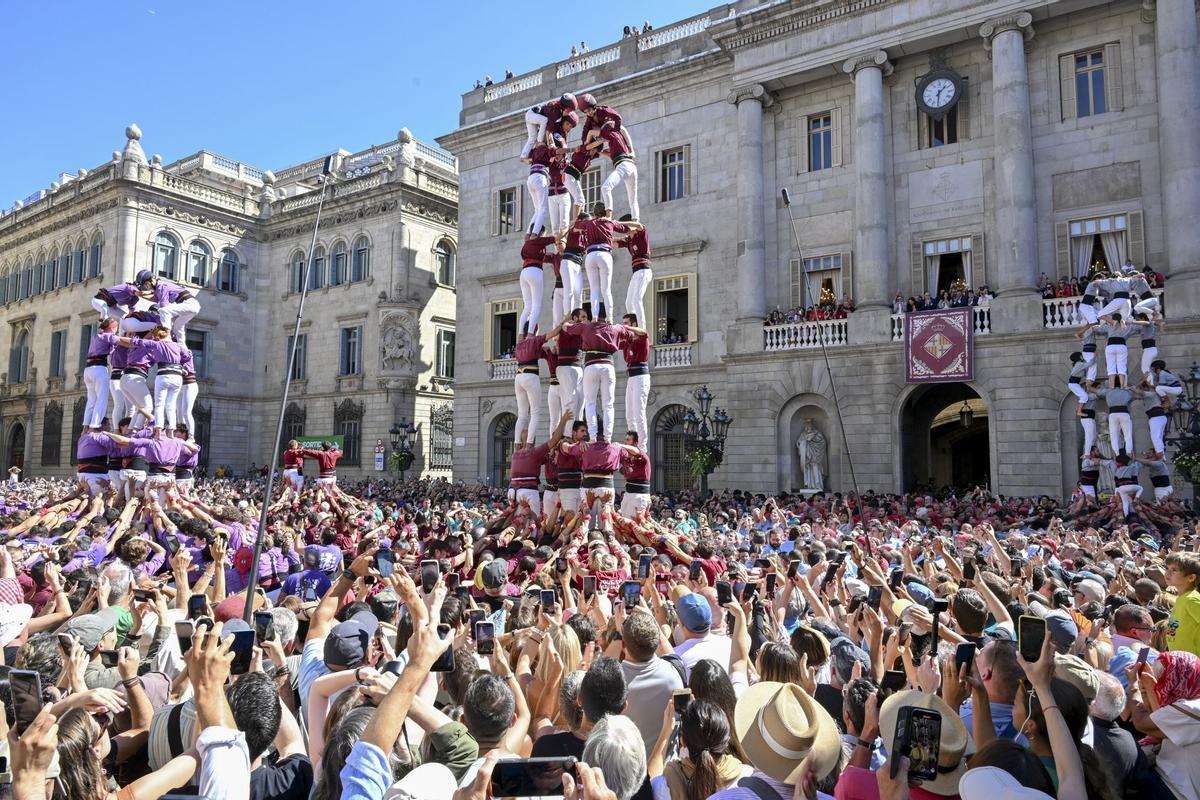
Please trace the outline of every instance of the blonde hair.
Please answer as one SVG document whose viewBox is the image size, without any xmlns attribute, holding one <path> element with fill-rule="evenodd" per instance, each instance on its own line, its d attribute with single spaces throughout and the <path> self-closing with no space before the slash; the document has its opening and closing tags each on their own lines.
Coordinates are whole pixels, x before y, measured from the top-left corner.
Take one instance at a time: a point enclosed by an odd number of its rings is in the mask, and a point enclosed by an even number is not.
<svg viewBox="0 0 1200 800">
<path fill-rule="evenodd" d="M 582 660 L 582 648 L 578 636 L 573 628 L 565 624 L 552 626 L 546 630 L 539 648 L 535 677 L 544 687 L 548 684 L 549 652 L 551 642 L 563 663 L 563 676 L 577 670 Z"/>
</svg>

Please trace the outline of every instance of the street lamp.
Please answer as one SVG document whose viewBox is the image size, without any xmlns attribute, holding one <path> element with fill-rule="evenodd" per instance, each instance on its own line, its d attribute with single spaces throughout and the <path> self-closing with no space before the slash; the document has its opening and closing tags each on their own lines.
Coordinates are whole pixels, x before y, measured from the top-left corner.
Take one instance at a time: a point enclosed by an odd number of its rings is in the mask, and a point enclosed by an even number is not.
<svg viewBox="0 0 1200 800">
<path fill-rule="evenodd" d="M 1194 498 L 1200 496 L 1200 364 L 1194 362 L 1187 376 L 1182 378 L 1186 395 L 1178 397 L 1170 413 L 1174 435 L 1166 438 L 1166 442 L 1176 447 L 1175 462 L 1176 466 L 1192 485 Z"/>
<path fill-rule="evenodd" d="M 973 422 L 973 412 L 968 402 L 964 400 L 963 404 L 958 413 L 960 424 L 962 428 L 970 428 Z"/>
<path fill-rule="evenodd" d="M 714 397 L 705 384 L 692 393 L 693 398 L 699 406 L 699 413 L 691 407 L 687 409 L 683 419 L 683 425 L 687 446 L 689 465 L 694 476 L 698 475 L 701 482 L 702 495 L 708 495 L 707 477 L 722 462 L 724 447 L 729 428 L 733 420 L 724 409 L 718 407 L 710 414 Z"/>
<path fill-rule="evenodd" d="M 389 428 L 392 457 L 397 468 L 401 474 L 401 480 L 403 483 L 405 473 L 412 461 L 412 452 L 409 438 L 415 434 L 417 427 L 403 416 Z"/>
</svg>

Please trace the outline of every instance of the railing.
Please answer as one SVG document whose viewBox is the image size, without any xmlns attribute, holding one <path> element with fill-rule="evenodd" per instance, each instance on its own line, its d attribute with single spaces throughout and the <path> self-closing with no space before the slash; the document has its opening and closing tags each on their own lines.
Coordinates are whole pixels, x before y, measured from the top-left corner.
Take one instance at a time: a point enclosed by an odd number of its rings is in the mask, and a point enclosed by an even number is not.
<svg viewBox="0 0 1200 800">
<path fill-rule="evenodd" d="M 558 64 L 555 78 L 560 79 L 567 76 L 577 74 L 601 65 L 613 62 L 620 58 L 621 50 L 620 44 L 603 50 L 589 52 L 577 58 Z"/>
<path fill-rule="evenodd" d="M 246 198 L 164 172 L 159 169 L 152 169 L 150 173 L 150 179 L 145 182 L 164 187 L 173 191 L 243 213 L 257 213 L 257 204 Z M 254 206 L 253 210 L 247 206 Z"/>
<path fill-rule="evenodd" d="M 501 83 L 487 87 L 484 96 L 485 103 L 541 85 L 543 80 L 541 71 L 517 78 L 509 79 Z"/>
<path fill-rule="evenodd" d="M 990 334 L 991 328 L 990 306 L 976 306 L 972 308 L 973 329 L 974 335 L 983 335 Z M 891 341 L 904 341 L 904 321 L 907 314 L 892 314 L 891 319 Z"/>
<path fill-rule="evenodd" d="M 459 195 L 459 191 L 457 185 L 450 181 L 444 180 L 428 173 L 421 171 L 418 175 L 418 186 L 427 189 L 432 192 L 443 196 L 449 199 L 457 201 Z"/>
<path fill-rule="evenodd" d="M 264 170 L 242 163 L 230 158 L 204 150 L 167 165 L 163 166 L 164 171 L 175 174 L 183 173 L 198 167 L 206 169 L 216 169 L 233 174 L 241 178 L 247 178 L 261 182 Z"/>
<path fill-rule="evenodd" d="M 1070 297 L 1043 299 L 1043 327 L 1048 329 L 1077 328 L 1087 323 L 1078 309 L 1082 299 L 1081 295 Z M 1159 300 L 1161 313 L 1165 315 L 1165 301 L 1163 289 L 1156 289 L 1152 292 Z"/>
<path fill-rule="evenodd" d="M 297 197 L 286 199 L 283 204 L 282 210 L 286 212 L 316 204 L 318 203 L 320 195 L 320 191 L 311 191 Z"/>
<path fill-rule="evenodd" d="M 680 40 L 705 31 L 710 25 L 709 17 L 704 17 L 687 21 L 659 30 L 655 30 L 639 36 L 638 43 L 638 51 L 645 51 Z"/>
<path fill-rule="evenodd" d="M 384 174 L 378 172 L 346 182 L 341 183 L 334 185 L 333 197 L 341 197 L 356 193 L 382 185 L 384 181 Z"/>
<path fill-rule="evenodd" d="M 684 367 L 690 367 L 692 363 L 692 343 L 682 343 L 680 344 L 653 345 L 654 361 L 654 367 L 658 369 Z"/>
<path fill-rule="evenodd" d="M 492 380 L 510 380 L 514 379 L 517 373 L 517 361 L 514 359 L 498 359 L 490 362 L 490 371 Z"/>
<path fill-rule="evenodd" d="M 416 139 L 416 148 L 419 153 L 429 159 L 435 161 L 442 163 L 452 168 L 457 171 L 458 167 L 457 162 L 457 158 L 450 153 L 440 148 L 430 145 Z"/>
<path fill-rule="evenodd" d="M 841 319 L 818 322 L 807 322 L 768 326 L 763 328 L 763 349 L 767 352 L 821 347 L 823 337 L 825 346 L 840 346 L 848 343 L 848 320 Z"/>
</svg>

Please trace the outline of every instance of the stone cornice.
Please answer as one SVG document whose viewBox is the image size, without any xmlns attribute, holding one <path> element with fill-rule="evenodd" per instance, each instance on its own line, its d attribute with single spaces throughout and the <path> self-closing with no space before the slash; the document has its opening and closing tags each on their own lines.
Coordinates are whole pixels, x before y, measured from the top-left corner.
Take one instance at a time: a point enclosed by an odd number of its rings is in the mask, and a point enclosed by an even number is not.
<svg viewBox="0 0 1200 800">
<path fill-rule="evenodd" d="M 875 68 L 881 70 L 885 78 L 893 72 L 893 67 L 885 50 L 875 50 L 845 60 L 842 65 L 843 72 L 853 77 L 859 70 L 867 68 Z"/>
<path fill-rule="evenodd" d="M 795 4 L 783 4 L 779 7 L 734 17 L 731 23 L 715 22 L 708 32 L 724 50 L 733 50 L 760 43 L 764 41 L 860 14 L 872 8 L 886 4 L 889 0 L 818 0 L 805 9 L 796 10 Z"/>
<path fill-rule="evenodd" d="M 990 48 L 991 42 L 997 35 L 1009 31 L 1020 31 L 1027 42 L 1033 38 L 1034 32 L 1032 25 L 1033 19 L 1031 14 L 1026 11 L 1019 11 L 993 18 L 983 23 L 979 29 L 979 35 L 985 39 L 986 46 Z"/>
<path fill-rule="evenodd" d="M 746 100 L 756 100 L 760 102 L 763 108 L 770 108 L 774 103 L 774 97 L 760 84 L 756 83 L 736 88 L 728 96 L 728 102 L 735 105 L 735 106 Z"/>
<path fill-rule="evenodd" d="M 4 250 L 13 249 L 54 232 L 74 225 L 116 207 L 121 203 L 121 198 L 111 196 L 98 202 L 83 201 L 76 207 L 67 206 L 62 208 L 64 213 L 31 216 L 28 220 L 19 220 L 11 231 L 24 231 L 23 234 L 9 238 L 5 235 L 0 235 L 0 247 Z"/>
</svg>

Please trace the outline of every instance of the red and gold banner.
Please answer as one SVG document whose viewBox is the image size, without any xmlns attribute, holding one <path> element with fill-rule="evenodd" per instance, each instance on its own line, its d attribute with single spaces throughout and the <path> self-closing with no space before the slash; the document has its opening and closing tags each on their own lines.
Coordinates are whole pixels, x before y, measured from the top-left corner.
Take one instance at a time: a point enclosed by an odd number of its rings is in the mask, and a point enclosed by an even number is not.
<svg viewBox="0 0 1200 800">
<path fill-rule="evenodd" d="M 960 382 L 973 380 L 973 309 L 968 307 L 933 311 L 913 312 L 905 315 L 905 347 L 906 383 Z"/>
</svg>

